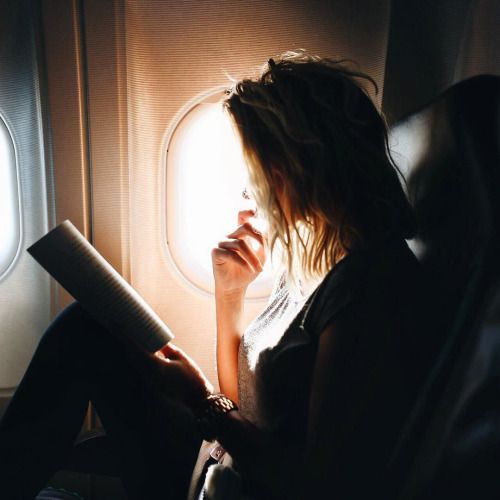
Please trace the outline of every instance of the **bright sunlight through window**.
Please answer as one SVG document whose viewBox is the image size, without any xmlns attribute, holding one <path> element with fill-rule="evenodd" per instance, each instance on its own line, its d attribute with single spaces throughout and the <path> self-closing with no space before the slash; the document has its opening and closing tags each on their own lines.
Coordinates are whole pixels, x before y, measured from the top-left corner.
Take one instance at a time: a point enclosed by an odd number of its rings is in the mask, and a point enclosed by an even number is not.
<svg viewBox="0 0 500 500">
<path fill-rule="evenodd" d="M 210 97 L 194 105 L 179 121 L 169 141 L 167 153 L 167 243 L 175 264 L 187 280 L 202 290 L 213 293 L 214 286 L 211 262 L 211 249 L 237 227 L 238 210 L 255 208 L 253 201 L 245 199 L 242 194 L 247 184 L 247 175 L 239 141 L 221 104 L 222 93 L 218 92 Z M 247 297 L 256 298 L 267 297 L 271 288 L 271 277 L 269 261 L 259 277 L 249 288 Z M 262 230 L 262 221 L 253 221 Z"/>
<path fill-rule="evenodd" d="M 0 115 L 0 279 L 5 275 L 13 263 L 17 254 L 20 242 L 20 228 L 19 203 L 16 157 L 13 141 L 10 133 L 4 121 Z"/>
</svg>

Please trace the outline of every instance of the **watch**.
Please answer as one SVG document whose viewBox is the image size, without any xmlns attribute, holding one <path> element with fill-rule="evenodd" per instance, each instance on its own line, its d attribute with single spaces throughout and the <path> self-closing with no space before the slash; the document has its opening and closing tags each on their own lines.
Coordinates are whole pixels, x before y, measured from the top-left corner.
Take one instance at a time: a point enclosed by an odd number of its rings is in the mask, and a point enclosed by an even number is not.
<svg viewBox="0 0 500 500">
<path fill-rule="evenodd" d="M 217 431 L 221 422 L 230 411 L 238 410 L 237 405 L 230 399 L 223 394 L 210 394 L 205 400 L 200 410 L 197 414 L 196 420 L 202 436 L 205 441 L 214 441 L 216 437 Z"/>
</svg>

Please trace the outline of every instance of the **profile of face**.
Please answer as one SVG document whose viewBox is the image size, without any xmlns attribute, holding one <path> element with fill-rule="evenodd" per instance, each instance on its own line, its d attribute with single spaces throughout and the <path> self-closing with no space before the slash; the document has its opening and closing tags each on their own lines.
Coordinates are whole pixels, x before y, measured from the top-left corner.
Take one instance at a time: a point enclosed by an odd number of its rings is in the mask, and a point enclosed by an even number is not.
<svg viewBox="0 0 500 500">
<path fill-rule="evenodd" d="M 240 214 L 244 212 L 249 222 L 251 222 L 255 227 L 263 225 L 260 219 L 261 214 L 259 212 L 258 207 L 256 202 L 252 196 L 249 187 L 245 186 L 241 194 L 242 199 L 239 206 Z M 253 211 L 253 215 L 249 216 L 249 212 L 251 214 Z M 240 219 L 238 223 L 241 223 Z"/>
<path fill-rule="evenodd" d="M 272 182 L 270 187 L 276 197 L 280 207 L 288 223 L 291 223 L 291 218 L 290 201 L 287 196 L 286 182 L 282 173 L 274 167 L 271 172 Z M 250 188 L 246 186 L 242 192 L 242 199 L 244 200 L 242 203 L 243 210 L 253 210 L 256 214 L 255 218 L 259 218 L 257 204 L 252 197 Z"/>
<path fill-rule="evenodd" d="M 364 242 L 390 232 L 397 232 L 407 239 L 415 233 L 416 221 L 401 185 L 396 168 L 387 154 L 388 148 L 386 124 L 370 97 L 365 84 L 372 83 L 376 92 L 377 86 L 372 78 L 342 61 L 314 56 L 299 51 L 283 53 L 277 61 L 270 59 L 258 77 L 242 79 L 232 88 L 224 102 L 240 138 L 252 182 L 259 183 L 252 189 L 264 215 L 269 219 L 271 252 L 276 242 L 291 275 L 296 271 L 309 276 L 321 276 L 350 251 Z"/>
</svg>

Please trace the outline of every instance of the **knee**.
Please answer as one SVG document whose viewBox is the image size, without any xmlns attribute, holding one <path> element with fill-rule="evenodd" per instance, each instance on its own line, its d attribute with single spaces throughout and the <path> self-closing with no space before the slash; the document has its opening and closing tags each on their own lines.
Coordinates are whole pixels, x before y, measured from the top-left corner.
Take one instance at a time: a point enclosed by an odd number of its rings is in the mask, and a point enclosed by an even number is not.
<svg viewBox="0 0 500 500">
<path fill-rule="evenodd" d="M 83 323 L 88 321 L 88 315 L 82 306 L 77 300 L 60 311 L 53 321 L 51 326 L 54 326 L 56 330 L 60 330 L 61 327 L 68 329 L 72 331 L 77 331 L 79 326 Z"/>
<path fill-rule="evenodd" d="M 56 320 L 60 318 L 79 318 L 86 313 L 80 302 L 74 301 L 59 312 L 60 313 L 56 316 Z"/>
<path fill-rule="evenodd" d="M 94 321 L 81 305 L 79 302 L 75 301 L 63 309 L 56 317 L 49 326 L 43 335 L 40 342 L 42 344 L 56 342 L 61 343 L 62 339 L 66 342 L 76 343 L 79 339 L 85 335 L 88 339 L 89 335 L 95 328 Z"/>
</svg>

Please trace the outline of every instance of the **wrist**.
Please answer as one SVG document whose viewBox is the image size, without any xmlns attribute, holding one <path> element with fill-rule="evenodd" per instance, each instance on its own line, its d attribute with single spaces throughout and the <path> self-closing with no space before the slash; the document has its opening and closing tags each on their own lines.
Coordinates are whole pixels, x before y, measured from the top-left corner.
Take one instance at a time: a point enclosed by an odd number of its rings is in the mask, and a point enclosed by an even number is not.
<svg viewBox="0 0 500 500">
<path fill-rule="evenodd" d="M 237 406 L 233 401 L 223 394 L 222 393 L 208 395 L 195 413 L 197 424 L 203 439 L 207 441 L 213 441 L 217 437 L 220 427 L 229 413 L 238 410 Z"/>
<path fill-rule="evenodd" d="M 234 288 L 226 290 L 216 286 L 215 289 L 215 296 L 216 300 L 223 303 L 227 303 L 232 304 L 236 302 L 241 302 L 245 298 L 247 287 Z"/>
<path fill-rule="evenodd" d="M 239 330 L 241 327 L 242 314 L 244 309 L 244 299 L 246 289 L 237 289 L 239 290 L 223 291 L 216 291 L 215 300 L 217 324 L 217 328 L 218 332 Z"/>
</svg>

